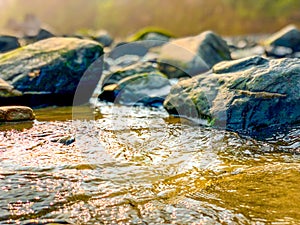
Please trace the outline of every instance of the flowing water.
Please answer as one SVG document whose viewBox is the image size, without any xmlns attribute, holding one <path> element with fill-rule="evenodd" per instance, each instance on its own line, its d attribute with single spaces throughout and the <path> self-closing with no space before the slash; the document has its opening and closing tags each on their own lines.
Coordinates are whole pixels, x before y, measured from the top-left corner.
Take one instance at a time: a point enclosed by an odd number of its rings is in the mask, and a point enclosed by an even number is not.
<svg viewBox="0 0 300 225">
<path fill-rule="evenodd" d="M 168 117 L 164 111 L 138 108 L 103 106 L 97 114 L 90 113 L 86 108 L 59 108 L 36 110 L 37 120 L 31 123 L 4 124 L 0 125 L 0 224 L 25 224 L 33 220 L 44 222 L 55 221 L 67 221 L 73 224 L 258 224 L 300 224 L 300 128 L 296 127 L 287 134 L 279 134 L 267 141 L 259 141 L 249 138 L 241 138 L 237 134 L 192 125 L 182 119 Z"/>
</svg>

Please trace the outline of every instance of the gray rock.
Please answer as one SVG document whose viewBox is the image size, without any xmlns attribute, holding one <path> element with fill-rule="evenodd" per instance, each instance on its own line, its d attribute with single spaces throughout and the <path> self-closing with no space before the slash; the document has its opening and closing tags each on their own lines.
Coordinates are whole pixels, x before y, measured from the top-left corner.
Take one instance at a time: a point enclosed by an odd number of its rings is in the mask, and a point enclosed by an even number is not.
<svg viewBox="0 0 300 225">
<path fill-rule="evenodd" d="M 120 104 L 127 105 L 136 105 L 157 106 L 161 105 L 171 88 L 171 85 L 169 81 L 166 76 L 158 72 L 153 72 L 149 73 L 137 74 L 123 79 L 117 84 L 107 85 L 99 96 L 99 100 L 104 100 Z"/>
<path fill-rule="evenodd" d="M 270 48 L 274 53 L 274 47 L 281 47 L 290 48 L 293 52 L 300 51 L 300 33 L 299 29 L 295 26 L 293 25 L 289 25 L 272 35 L 263 42 L 263 43 L 266 47 L 266 52 L 270 51 Z"/>
<path fill-rule="evenodd" d="M 35 116 L 32 109 L 28 107 L 24 106 L 4 106 L 0 107 L 0 121 L 7 121 L 5 122 L 16 121 L 32 120 L 36 117 Z"/>
<path fill-rule="evenodd" d="M 121 80 L 127 77 L 132 76 L 138 74 L 154 72 L 158 72 L 157 68 L 154 63 L 148 62 L 139 62 L 134 64 L 118 70 L 114 72 L 110 72 L 103 74 L 100 81 L 100 86 L 102 87 L 111 84 L 116 84 Z"/>
<path fill-rule="evenodd" d="M 147 54 L 148 50 L 148 49 L 144 42 L 135 42 L 131 43 L 122 43 L 118 45 L 107 54 L 108 57 L 114 60 L 126 55 L 135 55 L 140 57 L 144 57 Z"/>
<path fill-rule="evenodd" d="M 13 50 L 20 47 L 20 45 L 17 38 L 12 36 L 0 36 L 0 53 L 2 53 Z"/>
<path fill-rule="evenodd" d="M 19 96 L 23 95 L 22 94 L 21 92 L 14 89 L 13 86 L 12 86 L 2 79 L 0 77 L 0 99 L 3 98 Z"/>
<path fill-rule="evenodd" d="M 173 36 L 172 34 L 165 30 L 158 29 L 153 27 L 145 27 L 129 37 L 128 39 L 130 42 L 141 41 L 147 41 L 152 40 L 150 41 L 166 42 L 170 40 Z"/>
<path fill-rule="evenodd" d="M 167 36 L 160 33 L 150 32 L 146 34 L 145 34 L 141 40 L 150 40 L 164 42 L 168 42 L 170 40 L 170 36 Z"/>
<path fill-rule="evenodd" d="M 288 57 L 292 57 L 293 51 L 292 49 L 288 47 L 278 46 L 266 46 L 264 49 L 265 52 L 267 57 L 280 58 Z"/>
<path fill-rule="evenodd" d="M 99 31 L 92 37 L 93 39 L 94 40 L 100 43 L 103 47 L 107 47 L 111 46 L 112 42 L 113 44 L 113 39 L 110 34 L 106 31 L 105 30 L 101 30 Z"/>
<path fill-rule="evenodd" d="M 7 53 L 0 55 L 0 77 L 11 85 L 17 90 L 23 92 L 30 92 L 60 94 L 74 94 L 82 76 L 92 62 L 98 58 L 103 52 L 102 47 L 94 41 L 82 40 L 74 38 L 49 38 Z M 91 77 L 87 80 L 82 81 L 87 85 L 86 91 L 92 93 L 95 87 L 100 75 Z"/>
<path fill-rule="evenodd" d="M 196 75 L 205 71 L 208 71 L 212 66 L 221 61 L 231 59 L 229 49 L 225 41 L 217 35 L 211 31 L 207 31 L 202 33 L 197 36 L 182 38 L 171 41 L 163 46 L 162 47 L 157 61 L 161 64 L 166 64 L 171 66 L 171 71 L 162 67 L 162 72 L 166 74 L 171 78 L 185 76 L 188 74 L 192 76 Z M 183 71 L 182 73 L 174 70 L 174 68 Z"/>
<path fill-rule="evenodd" d="M 183 116 L 194 119 L 203 124 L 221 128 L 249 135 L 260 135 L 270 130 L 293 124 L 300 122 L 300 59 L 268 59 L 258 56 L 232 61 L 222 62 L 214 66 L 212 71 L 180 82 L 172 87 L 171 91 L 164 103 L 164 107 L 169 113 Z"/>
</svg>

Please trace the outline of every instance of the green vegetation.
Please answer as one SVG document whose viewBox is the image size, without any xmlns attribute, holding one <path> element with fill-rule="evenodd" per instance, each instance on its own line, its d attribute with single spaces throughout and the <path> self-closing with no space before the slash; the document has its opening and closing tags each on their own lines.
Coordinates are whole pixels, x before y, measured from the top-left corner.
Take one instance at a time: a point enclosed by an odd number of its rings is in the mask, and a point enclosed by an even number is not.
<svg viewBox="0 0 300 225">
<path fill-rule="evenodd" d="M 300 25 L 300 0 L 261 0 L 257 1 L 249 0 L 212 0 L 208 1 L 200 0 L 153 0 L 149 1 L 143 0 L 65 0 L 53 0 L 49 1 L 31 0 L 13 0 L 7 1 L 0 8 L 0 13 L 1 17 L 0 24 L 3 28 L 10 17 L 20 22 L 24 16 L 29 13 L 35 14 L 40 20 L 47 24 L 59 33 L 73 33 L 80 29 L 107 29 L 113 36 L 122 37 L 127 37 L 144 27 L 157 27 L 168 31 L 177 36 L 193 35 L 209 29 L 224 35 L 233 35 L 253 33 L 265 33 L 274 32 L 286 25 L 290 23 Z"/>
</svg>

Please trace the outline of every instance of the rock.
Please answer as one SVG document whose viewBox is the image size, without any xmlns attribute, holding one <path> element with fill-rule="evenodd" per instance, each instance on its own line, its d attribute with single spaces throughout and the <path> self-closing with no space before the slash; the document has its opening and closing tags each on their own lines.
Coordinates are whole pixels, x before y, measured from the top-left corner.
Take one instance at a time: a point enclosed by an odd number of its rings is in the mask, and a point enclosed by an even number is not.
<svg viewBox="0 0 300 225">
<path fill-rule="evenodd" d="M 231 59 L 229 49 L 225 41 L 217 35 L 211 31 L 207 31 L 202 33 L 197 36 L 182 38 L 171 41 L 163 46 L 162 46 L 160 54 L 158 58 L 158 62 L 162 64 L 167 64 L 174 68 L 183 71 L 183 73 L 177 72 L 176 76 L 174 76 L 174 71 L 162 70 L 162 72 L 166 74 L 170 77 L 177 77 L 186 76 L 187 73 L 189 76 L 193 76 L 208 70 L 214 65 L 219 62 L 225 60 Z"/>
<path fill-rule="evenodd" d="M 170 39 L 170 37 L 162 34 L 161 33 L 157 33 L 151 32 L 152 33 L 148 33 L 144 35 L 142 40 L 151 40 L 155 41 L 168 42 Z"/>
<path fill-rule="evenodd" d="M 21 96 L 22 94 L 22 93 L 16 90 L 14 90 L 13 86 L 12 86 L 2 79 L 0 77 L 0 98 L 2 97 L 6 97 Z"/>
<path fill-rule="evenodd" d="M 300 33 L 299 29 L 295 26 L 293 25 L 289 25 L 272 35 L 270 37 L 263 41 L 263 45 L 266 46 L 266 52 L 270 54 L 270 55 L 274 55 L 277 56 L 277 55 L 276 51 L 282 52 L 280 50 L 276 50 L 277 46 L 278 47 L 282 47 L 290 49 L 290 51 L 295 52 L 300 51 Z M 279 55 L 278 53 L 278 57 L 282 57 L 282 56 L 281 52 Z M 284 54 L 283 54 L 284 57 L 286 55 Z M 286 52 L 286 50 L 283 51 Z"/>
<path fill-rule="evenodd" d="M 159 28 L 151 27 L 147 27 L 138 31 L 134 34 L 129 37 L 128 40 L 129 41 L 131 42 L 136 41 L 144 41 L 151 40 L 165 42 L 171 40 L 169 39 L 175 36 L 171 34 L 167 31 Z"/>
<path fill-rule="evenodd" d="M 53 37 L 55 37 L 55 35 L 49 31 L 45 29 L 40 29 L 37 35 L 34 37 L 36 41 L 38 41 Z"/>
<path fill-rule="evenodd" d="M 165 109 L 171 114 L 175 114 L 199 120 L 200 123 L 233 131 L 253 136 L 259 136 L 275 129 L 295 124 L 300 122 L 300 60 L 287 58 L 283 59 L 268 59 L 258 56 L 238 60 L 221 62 L 213 67 L 212 72 L 196 76 L 192 78 L 181 81 L 172 87 L 171 91 L 164 103 Z"/>
<path fill-rule="evenodd" d="M 28 107 L 24 106 L 4 106 L 0 107 L 0 121 L 19 121 L 30 120 L 34 120 L 35 117 L 32 109 Z"/>
<path fill-rule="evenodd" d="M 110 72 L 106 74 L 103 74 L 100 81 L 100 86 L 103 87 L 110 84 L 116 84 L 121 80 L 124 78 L 138 74 L 144 73 L 157 72 L 158 72 L 156 65 L 150 62 L 139 62 L 134 64 L 118 70 L 114 72 Z"/>
<path fill-rule="evenodd" d="M 38 94 L 46 94 L 73 95 L 82 76 L 93 61 L 94 62 L 103 52 L 102 47 L 94 41 L 82 40 L 74 38 L 57 38 L 49 38 L 7 53 L 0 55 L 0 77 L 11 85 L 17 90 L 23 92 L 35 92 Z M 79 83 L 82 85 L 86 85 L 85 91 L 88 99 L 92 93 L 100 77 L 100 73 L 94 74 L 91 76 L 86 77 Z"/>
<path fill-rule="evenodd" d="M 266 56 L 270 57 L 277 58 L 292 57 L 293 51 L 291 48 L 280 46 L 266 46 L 264 49 Z"/>
<path fill-rule="evenodd" d="M 13 50 L 20 47 L 20 45 L 17 38 L 12 36 L 0 36 L 0 53 L 2 53 Z"/>
<path fill-rule="evenodd" d="M 32 33 L 30 34 L 32 35 L 26 35 L 21 39 L 22 43 L 21 42 L 22 46 L 34 43 L 38 41 L 50 38 L 55 37 L 55 35 L 49 31 L 45 29 L 41 28 L 36 31 L 38 32 Z"/>
<path fill-rule="evenodd" d="M 118 45 L 107 54 L 107 58 L 108 57 L 115 60 L 123 56 L 133 55 L 135 56 L 142 57 L 146 55 L 148 51 L 148 48 L 144 44 L 139 42 L 133 43 L 128 43 L 122 42 L 122 43 Z"/>
<path fill-rule="evenodd" d="M 91 38 L 94 38 L 92 39 L 98 42 L 104 47 L 108 47 L 113 43 L 113 39 L 107 31 L 103 30 L 100 31 L 99 31 Z"/>
<path fill-rule="evenodd" d="M 154 72 L 150 73 L 146 73 L 133 75 L 129 77 L 124 78 L 117 84 L 112 84 L 105 87 L 102 92 L 99 96 L 99 100 L 103 101 L 108 101 L 120 104 L 129 105 L 136 105 L 157 106 L 162 105 L 162 103 L 169 92 L 171 87 L 170 83 L 166 76 L 158 72 Z"/>
</svg>

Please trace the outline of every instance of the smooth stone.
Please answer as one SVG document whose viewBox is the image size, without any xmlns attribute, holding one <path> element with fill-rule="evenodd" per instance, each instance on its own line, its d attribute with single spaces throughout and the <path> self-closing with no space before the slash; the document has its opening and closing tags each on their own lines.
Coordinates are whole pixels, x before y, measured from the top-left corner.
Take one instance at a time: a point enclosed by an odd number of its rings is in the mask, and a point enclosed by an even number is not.
<svg viewBox="0 0 300 225">
<path fill-rule="evenodd" d="M 133 75 L 125 78 L 121 80 L 116 84 L 112 84 L 104 87 L 98 98 L 102 101 L 107 101 L 125 105 L 134 105 L 155 106 L 162 105 L 165 98 L 171 89 L 171 85 L 169 81 L 166 76 L 158 72 L 153 72 L 151 73 L 146 73 Z"/>
<path fill-rule="evenodd" d="M 161 71 L 162 72 L 168 75 L 169 78 L 178 78 L 187 74 L 191 77 L 203 72 L 208 71 L 212 66 L 221 61 L 231 59 L 229 48 L 224 40 L 212 31 L 207 31 L 195 36 L 183 38 L 175 39 L 169 42 L 162 46 L 158 59 L 159 64 L 162 64 Z M 171 71 L 167 69 L 165 65 L 169 65 L 173 68 Z"/>
<path fill-rule="evenodd" d="M 28 107 L 24 106 L 4 106 L 0 107 L 0 121 L 5 121 L 9 122 L 14 121 L 35 120 L 35 116 L 32 109 Z"/>
</svg>

